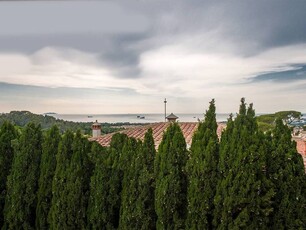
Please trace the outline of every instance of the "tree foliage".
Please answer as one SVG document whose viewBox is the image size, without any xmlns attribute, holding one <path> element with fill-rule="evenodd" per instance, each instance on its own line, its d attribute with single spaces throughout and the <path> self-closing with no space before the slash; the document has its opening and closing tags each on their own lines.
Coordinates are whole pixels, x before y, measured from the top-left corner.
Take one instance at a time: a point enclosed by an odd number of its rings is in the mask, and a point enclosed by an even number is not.
<svg viewBox="0 0 306 230">
<path fill-rule="evenodd" d="M 117 229 L 119 225 L 122 185 L 123 175 L 123 166 L 122 159 L 123 149 L 128 140 L 128 136 L 118 133 L 113 135 L 110 146 L 107 150 L 97 144 L 93 144 L 92 149 L 92 153 L 96 159 L 96 165 L 92 178 L 91 176 L 90 191 L 90 196 L 88 210 L 88 220 L 90 228 L 95 229 Z"/>
<path fill-rule="evenodd" d="M 157 221 L 156 225 L 157 229 L 183 229 L 186 215 L 186 211 L 187 197 L 186 193 L 187 187 L 187 182 L 185 168 L 187 158 L 186 143 L 180 127 L 177 123 L 173 123 L 168 128 L 164 135 L 154 162 L 156 179 L 155 202 L 155 208 L 157 216 Z"/>
<path fill-rule="evenodd" d="M 91 135 L 92 131 L 91 128 L 92 122 L 77 122 L 67 121 L 60 119 L 56 119 L 55 117 L 48 115 L 41 115 L 32 113 L 28 111 L 11 111 L 10 113 L 6 113 L 0 114 L 0 125 L 6 121 L 9 121 L 18 126 L 22 127 L 26 126 L 29 122 L 33 122 L 36 124 L 40 124 L 43 130 L 52 128 L 52 126 L 56 125 L 62 133 L 68 130 L 72 130 L 74 132 L 81 129 L 83 133 Z M 106 134 L 117 131 L 124 129 L 120 126 L 125 125 L 130 125 L 130 123 L 102 123 L 103 128 L 101 132 Z"/>
<path fill-rule="evenodd" d="M 248 108 L 243 97 L 237 117 L 233 122 L 229 121 L 231 126 L 227 129 L 222 137 L 226 137 L 226 141 L 221 142 L 220 149 L 220 158 L 221 178 L 218 184 L 215 199 L 216 208 L 214 214 L 214 224 L 217 229 L 238 229 L 242 228 L 259 229 L 267 229 L 269 219 L 268 216 L 272 213 L 271 200 L 274 195 L 271 184 L 266 175 L 266 163 L 267 149 L 264 140 L 264 135 L 258 131 L 254 110 L 251 103 Z"/>
<path fill-rule="evenodd" d="M 112 216 L 110 211 L 111 207 L 111 203 L 108 201 L 110 190 L 110 185 L 109 180 L 112 171 L 108 161 L 109 156 L 106 148 L 103 147 L 97 143 L 93 143 L 92 147 L 91 152 L 94 156 L 95 162 L 95 166 L 93 174 L 91 178 L 90 187 L 90 194 L 88 207 L 87 211 L 88 219 L 88 225 L 90 229 L 113 229 Z"/>
<path fill-rule="evenodd" d="M 148 129 L 143 142 L 119 133 L 113 136 L 109 147 L 103 147 L 97 142 L 90 143 L 79 131 L 74 133 L 68 129 L 61 138 L 60 128 L 52 127 L 42 139 L 42 128 L 34 123 L 30 123 L 21 129 L 6 122 L 0 127 L 0 207 L 4 217 L 0 219 L 3 230 L 10 229 L 282 229 L 304 229 L 306 225 L 306 175 L 301 156 L 297 152 L 286 119 L 299 118 L 299 113 L 294 111 L 286 111 L 272 116 L 256 117 L 252 103 L 248 107 L 243 98 L 236 119 L 230 114 L 226 128 L 219 139 L 216 133 L 217 129 L 215 101 L 211 101 L 203 122 L 199 123 L 198 129 L 194 135 L 190 151 L 186 150 L 186 142 L 178 123 L 171 123 L 165 133 L 156 153 L 152 130 Z M 267 128 L 264 134 L 258 127 L 261 122 L 268 122 L 272 118 L 271 131 Z"/>
<path fill-rule="evenodd" d="M 121 163 L 120 167 L 123 173 L 122 186 L 121 196 L 120 217 L 119 229 L 136 229 L 137 218 L 136 213 L 137 205 L 136 207 L 136 202 L 138 195 L 137 185 L 138 179 L 136 166 L 135 161 L 139 154 L 141 147 L 141 143 L 137 142 L 137 140 L 133 138 L 128 138 L 123 148 L 120 161 Z"/>
<path fill-rule="evenodd" d="M 306 198 L 305 194 L 306 188 L 306 177 L 303 171 L 304 167 L 301 156 L 296 151 L 296 146 L 294 142 L 292 142 L 290 129 L 285 125 L 283 123 L 282 119 L 278 118 L 276 121 L 276 125 L 272 133 L 272 140 L 271 155 L 268 159 L 268 174 L 270 179 L 273 183 L 273 187 L 276 194 L 273 200 L 273 211 L 271 219 L 271 229 L 303 229 L 306 225 Z"/>
<path fill-rule="evenodd" d="M 86 213 L 88 204 L 89 190 L 89 185 L 92 167 L 88 154 L 91 146 L 88 141 L 84 138 L 83 138 L 79 130 L 74 136 L 72 132 L 68 131 L 64 136 L 60 145 L 56 160 L 57 158 L 57 164 L 52 186 L 52 190 L 53 196 L 51 209 L 49 215 L 50 229 L 84 229 L 87 225 L 87 218 Z"/>
<path fill-rule="evenodd" d="M 217 129 L 215 101 L 213 99 L 210 103 L 209 109 L 206 113 L 204 122 L 200 123 L 198 129 L 194 135 L 191 150 L 190 157 L 187 163 L 188 177 L 189 181 L 188 190 L 188 211 L 186 223 L 186 229 L 212 229 L 212 223 L 214 206 L 213 201 L 215 193 L 215 188 L 218 181 L 218 168 L 219 152 L 218 154 L 219 146 L 219 142 L 217 134 Z"/>
<path fill-rule="evenodd" d="M 87 225 L 87 219 L 86 212 L 88 204 L 89 192 L 90 179 L 92 171 L 92 165 L 89 159 L 88 155 L 91 147 L 90 142 L 81 135 L 79 130 L 75 135 L 72 147 L 73 152 L 69 166 L 67 169 L 67 181 L 65 185 L 65 188 L 67 192 L 65 198 L 67 201 L 66 218 L 66 222 L 69 229 L 85 229 Z"/>
<path fill-rule="evenodd" d="M 50 210 L 52 197 L 52 183 L 55 172 L 56 164 L 56 157 L 58 150 L 59 143 L 61 139 L 58 127 L 54 125 L 47 133 L 45 137 L 43 142 L 42 155 L 40 167 L 40 175 L 38 187 L 39 187 L 37 196 L 38 200 L 36 210 L 36 229 L 48 229 L 48 214 Z"/>
<path fill-rule="evenodd" d="M 277 118 L 278 119 L 280 119 L 289 125 L 293 123 L 293 122 L 297 122 L 301 121 L 302 114 L 301 113 L 301 112 L 291 110 L 289 111 L 280 111 L 273 114 L 266 114 L 258 116 L 257 119 L 258 125 L 260 130 L 265 132 L 267 131 L 271 131 L 275 126 Z"/>
<path fill-rule="evenodd" d="M 68 216 L 68 202 L 67 197 L 69 192 L 66 185 L 68 181 L 68 177 L 67 173 L 73 153 L 73 148 L 74 134 L 68 130 L 64 135 L 60 143 L 58 152 L 56 156 L 56 165 L 55 174 L 53 178 L 52 185 L 52 196 L 51 207 L 50 211 L 48 215 L 48 221 L 51 229 L 71 229 L 67 222 Z"/>
<path fill-rule="evenodd" d="M 5 201 L 6 191 L 7 176 L 10 174 L 12 164 L 14 155 L 14 151 L 13 147 L 12 142 L 17 136 L 16 130 L 12 124 L 6 121 L 7 122 L 4 122 L 0 128 L 0 228 L 3 224 L 3 214 Z"/>
<path fill-rule="evenodd" d="M 15 154 L 13 162 L 12 169 L 7 181 L 7 193 L 5 207 L 5 222 L 4 229 L 35 229 L 35 213 L 37 201 L 36 191 L 37 192 L 39 173 L 39 168 L 42 149 L 41 145 L 42 141 L 42 135 L 40 126 L 32 123 L 29 123 L 26 127 L 20 138 L 15 150 Z"/>
<path fill-rule="evenodd" d="M 135 165 L 135 169 L 138 180 L 137 183 L 137 189 L 138 193 L 137 195 L 135 215 L 136 223 L 135 225 L 137 229 L 155 229 L 156 217 L 154 201 L 155 182 L 154 171 L 154 161 L 156 153 L 152 129 L 149 129 L 145 135 L 143 145 L 138 157 L 136 158 Z"/>
</svg>

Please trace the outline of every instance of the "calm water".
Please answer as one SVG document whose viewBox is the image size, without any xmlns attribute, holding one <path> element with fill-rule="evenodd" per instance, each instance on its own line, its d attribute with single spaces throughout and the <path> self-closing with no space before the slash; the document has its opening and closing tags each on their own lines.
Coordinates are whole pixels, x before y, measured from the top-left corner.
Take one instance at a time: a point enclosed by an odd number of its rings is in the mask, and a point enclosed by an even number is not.
<svg viewBox="0 0 306 230">
<path fill-rule="evenodd" d="M 96 120 L 99 122 L 115 123 L 119 122 L 142 123 L 147 123 L 160 122 L 164 121 L 164 114 L 95 114 L 90 114 L 86 115 L 82 114 L 83 115 L 77 114 L 48 114 L 56 118 L 65 120 L 69 121 L 80 122 L 92 122 Z M 204 115 L 203 114 L 175 114 L 179 117 L 178 120 L 182 122 L 196 122 L 199 118 L 201 121 L 204 117 Z M 229 115 L 230 114 L 217 114 L 217 121 L 226 121 Z M 144 119 L 140 119 L 136 116 L 141 116 L 145 117 Z"/>
</svg>

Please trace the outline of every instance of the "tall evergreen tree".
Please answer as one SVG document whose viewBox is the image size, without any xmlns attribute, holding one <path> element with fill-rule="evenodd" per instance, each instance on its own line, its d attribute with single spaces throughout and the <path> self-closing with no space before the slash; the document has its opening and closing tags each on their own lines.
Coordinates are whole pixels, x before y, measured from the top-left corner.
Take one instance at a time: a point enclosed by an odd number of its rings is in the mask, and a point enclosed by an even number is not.
<svg viewBox="0 0 306 230">
<path fill-rule="evenodd" d="M 59 130 L 57 126 L 53 126 L 47 133 L 44 139 L 43 144 L 42 155 L 40 167 L 40 175 L 38 187 L 39 187 L 37 195 L 38 199 L 36 210 L 36 229 L 48 229 L 48 214 L 50 210 L 52 197 L 52 183 L 55 172 L 56 164 L 56 155 L 58 151 L 58 148 L 61 137 Z"/>
<path fill-rule="evenodd" d="M 154 165 L 156 178 L 155 201 L 155 208 L 157 216 L 157 223 L 156 225 L 157 229 L 184 229 L 184 223 L 186 215 L 187 197 L 187 182 L 185 169 L 187 158 L 186 142 L 178 124 L 174 123 L 169 126 L 163 137 L 161 144 L 159 145 L 158 152 L 155 159 Z"/>
<path fill-rule="evenodd" d="M 270 226 L 271 229 L 303 229 L 306 225 L 306 197 L 305 193 L 306 189 L 306 176 L 304 172 L 304 167 L 302 157 L 297 153 L 295 144 L 291 139 L 291 132 L 287 125 L 284 125 L 282 119 L 277 119 L 275 129 L 274 127 L 272 138 L 272 150 L 268 160 L 268 171 L 269 177 L 273 183 L 274 190 L 276 194 L 273 200 L 273 211 Z"/>
<path fill-rule="evenodd" d="M 71 229 L 67 223 L 68 215 L 67 217 L 68 211 L 68 202 L 67 197 L 69 192 L 66 185 L 68 177 L 67 174 L 73 152 L 73 146 L 74 134 L 69 130 L 65 132 L 65 133 L 60 143 L 57 155 L 56 156 L 56 167 L 55 172 L 52 183 L 52 195 L 51 208 L 48 215 L 48 220 L 50 229 Z"/>
<path fill-rule="evenodd" d="M 106 148 L 103 147 L 96 142 L 93 143 L 91 152 L 95 157 L 95 166 L 93 174 L 91 178 L 90 187 L 90 194 L 88 207 L 87 211 L 88 219 L 88 224 L 89 228 L 94 230 L 99 229 L 104 230 L 109 229 L 113 229 L 111 212 L 109 210 L 111 205 L 108 201 L 110 189 L 109 186 L 110 184 L 109 179 L 111 176 L 111 168 L 108 161 L 109 156 Z"/>
<path fill-rule="evenodd" d="M 124 161 L 129 159 L 122 157 L 124 147 L 128 139 L 127 135 L 118 133 L 113 136 L 110 145 L 109 149 L 110 153 L 108 160 L 108 164 L 110 165 L 111 169 L 111 175 L 109 179 L 109 189 L 108 196 L 109 208 L 108 212 L 110 216 L 110 220 L 109 224 L 111 229 L 113 228 L 117 229 L 119 225 L 120 213 L 121 199 L 122 185 L 123 177 Z"/>
<path fill-rule="evenodd" d="M 191 148 L 191 154 L 187 164 L 189 184 L 188 189 L 188 208 L 186 224 L 186 229 L 212 229 L 213 210 L 214 208 L 213 201 L 216 190 L 216 185 L 218 181 L 218 174 L 217 170 L 219 154 L 218 152 L 219 142 L 217 134 L 217 129 L 215 101 L 213 99 L 210 103 L 209 109 L 205 115 L 205 121 L 199 124 L 198 129 L 194 135 Z"/>
<path fill-rule="evenodd" d="M 3 215 L 6 192 L 6 187 L 7 177 L 10 173 L 14 155 L 14 151 L 11 141 L 17 138 L 17 134 L 15 129 L 13 125 L 12 124 L 8 122 L 4 122 L 1 127 L 0 130 L 0 229 L 3 225 L 3 220 L 4 222 Z"/>
<path fill-rule="evenodd" d="M 70 229 L 85 229 L 87 225 L 87 219 L 86 212 L 88 204 L 89 192 L 90 178 L 92 171 L 92 165 L 89 159 L 88 155 L 91 146 L 87 139 L 82 136 L 80 131 L 77 131 L 73 143 L 73 153 L 67 172 L 67 182 L 65 186 L 67 191 L 66 195 L 67 205 L 67 210 L 65 210 L 67 219 L 66 218 L 67 227 Z"/>
<path fill-rule="evenodd" d="M 258 131 L 254 110 L 252 104 L 247 109 L 246 104 L 242 98 L 239 113 L 234 122 L 230 124 L 232 126 L 224 135 L 227 139 L 226 143 L 221 141 L 220 150 L 220 167 L 223 171 L 221 180 L 219 181 L 215 198 L 214 224 L 217 229 L 237 229 L 242 228 L 259 229 L 263 229 L 267 228 L 268 221 L 268 217 L 272 210 L 271 205 L 271 200 L 274 194 L 271 184 L 266 175 L 266 157 L 268 153 L 265 144 L 264 135 Z M 225 157 L 226 153 L 229 156 Z M 225 160 L 228 162 L 223 162 Z"/>
<path fill-rule="evenodd" d="M 136 202 L 136 210 L 134 210 L 135 215 L 136 223 L 135 222 L 136 229 L 144 229 L 142 230 L 151 229 L 155 229 L 156 225 L 155 200 L 155 188 L 154 165 L 154 161 L 156 153 L 152 129 L 150 128 L 145 135 L 143 145 L 138 157 L 136 158 L 135 165 L 135 171 L 137 174 L 137 186 L 138 196 Z"/>
<path fill-rule="evenodd" d="M 122 187 L 121 196 L 120 219 L 119 225 L 119 229 L 136 229 L 136 223 L 137 219 L 135 211 L 136 211 L 136 202 L 138 195 L 137 184 L 138 176 L 137 167 L 135 163 L 136 157 L 138 157 L 141 144 L 134 138 L 129 138 L 124 146 L 120 159 L 120 163 L 123 174 Z"/>
<path fill-rule="evenodd" d="M 93 229 L 117 229 L 119 225 L 122 186 L 123 174 L 121 161 L 120 161 L 123 149 L 128 139 L 127 135 L 118 133 L 113 135 L 110 146 L 107 151 L 96 143 L 92 147 L 92 155 L 95 155 L 97 160 L 96 166 L 92 178 L 91 176 L 90 190 L 90 194 L 88 210 L 88 217 L 89 227 Z"/>
<path fill-rule="evenodd" d="M 14 159 L 11 172 L 8 178 L 7 185 L 8 192 L 7 193 L 5 207 L 5 222 L 4 229 L 35 229 L 35 213 L 37 201 L 36 192 L 37 192 L 39 173 L 39 168 L 42 149 L 41 145 L 42 137 L 41 128 L 30 122 L 26 127 L 21 136 L 18 145 L 16 147 Z"/>
</svg>

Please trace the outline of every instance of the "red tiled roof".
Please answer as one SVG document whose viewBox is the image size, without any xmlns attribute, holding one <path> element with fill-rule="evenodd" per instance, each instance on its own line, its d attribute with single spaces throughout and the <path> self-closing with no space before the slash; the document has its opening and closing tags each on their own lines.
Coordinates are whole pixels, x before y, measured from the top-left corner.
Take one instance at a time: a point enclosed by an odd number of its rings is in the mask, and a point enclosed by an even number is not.
<svg viewBox="0 0 306 230">
<path fill-rule="evenodd" d="M 297 148 L 297 152 L 300 153 L 303 159 L 305 170 L 306 172 L 306 137 L 300 136 L 302 137 L 297 136 L 293 136 L 292 139 L 293 140 L 297 143 L 296 148 Z"/>
<path fill-rule="evenodd" d="M 145 134 L 149 128 L 152 128 L 153 133 L 153 137 L 155 142 L 156 149 L 158 147 L 162 140 L 163 134 L 166 130 L 170 124 L 169 122 L 166 123 L 164 122 L 160 123 L 155 123 L 139 127 L 135 127 L 121 131 L 119 132 L 127 135 L 127 136 L 142 140 L 144 139 Z M 180 126 L 186 141 L 186 143 L 189 147 L 191 144 L 193 135 L 196 130 L 197 130 L 198 124 L 197 122 L 180 122 L 179 124 Z M 110 133 L 112 134 L 107 134 L 95 139 L 90 139 L 96 141 L 103 146 L 109 146 L 110 144 L 111 139 L 114 134 L 115 133 Z M 217 133 L 220 138 L 221 133 L 224 128 L 225 128 L 225 124 L 221 123 L 218 126 Z"/>
</svg>

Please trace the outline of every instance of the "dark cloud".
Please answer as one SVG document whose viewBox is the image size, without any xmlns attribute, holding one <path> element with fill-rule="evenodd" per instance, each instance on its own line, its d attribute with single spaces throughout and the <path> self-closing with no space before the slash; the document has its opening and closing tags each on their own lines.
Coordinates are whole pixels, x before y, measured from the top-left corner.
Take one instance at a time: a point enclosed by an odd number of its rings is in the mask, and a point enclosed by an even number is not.
<svg viewBox="0 0 306 230">
<path fill-rule="evenodd" d="M 141 39 L 145 37 L 150 23 L 147 17 L 144 16 L 142 12 L 137 12 L 124 8 L 117 3 L 92 1 L 94 2 L 74 2 L 69 2 L 58 3 L 50 2 L 17 2 L 13 3 L 1 2 L 0 15 L 0 26 L 2 29 L 0 32 L 0 52 L 10 52 L 31 54 L 45 47 L 66 47 L 92 53 L 98 53 L 100 57 L 101 66 L 106 65 L 113 70 L 114 76 L 127 78 L 132 77 L 137 77 L 139 73 L 137 66 L 140 50 L 130 47 L 131 44 L 135 44 Z"/>
<path fill-rule="evenodd" d="M 289 82 L 302 80 L 306 80 L 306 66 L 305 64 L 303 65 L 297 65 L 291 66 L 295 68 L 296 69 L 291 70 L 276 72 L 267 73 L 259 75 L 255 77 L 251 78 L 251 82 L 258 82 L 267 81 L 282 82 L 284 83 Z"/>
<path fill-rule="evenodd" d="M 236 4 L 232 2 L 227 1 L 227 3 L 223 6 L 225 10 L 224 15 L 224 23 L 228 28 L 227 35 L 234 39 L 246 41 L 248 40 L 254 42 L 258 46 L 255 48 L 265 49 L 274 47 L 306 42 L 306 22 L 305 18 L 306 6 L 306 1 L 277 1 L 279 0 L 265 1 L 262 0 L 258 1 L 242 1 Z"/>
<path fill-rule="evenodd" d="M 239 56 L 252 56 L 271 48 L 306 42 L 306 22 L 305 18 L 306 2 L 300 0 L 294 1 L 265 0 L 253 1 L 249 0 L 231 1 L 203 1 L 197 0 L 185 1 L 181 0 L 175 1 L 157 1 L 117 1 L 113 4 L 100 2 L 72 2 L 63 3 L 62 8 L 47 2 L 38 2 L 24 3 L 16 2 L 12 4 L 0 2 L 2 6 L 1 22 L 0 45 L 0 52 L 19 52 L 30 54 L 45 47 L 67 47 L 91 53 L 98 53 L 102 65 L 106 65 L 112 69 L 118 78 L 136 78 L 141 76 L 138 66 L 140 56 L 144 51 L 170 44 L 181 37 L 203 37 L 202 41 L 195 44 L 199 51 L 205 52 L 209 43 L 206 39 L 205 34 L 214 32 L 212 48 L 223 50 L 223 46 L 229 46 L 230 51 Z M 26 18 L 27 14 L 31 15 L 31 11 L 33 16 Z M 74 10 L 70 10 L 72 5 Z"/>
<path fill-rule="evenodd" d="M 108 1 L 74 1 L 63 1 L 59 2 L 49 1 L 35 1 L 31 2 L 1 2 L 0 13 L 0 35 L 16 35 L 49 34 L 89 33 L 96 33 L 109 34 L 137 32 L 146 30 L 149 25 L 148 22 L 141 12 L 135 12 L 122 8 L 119 3 Z M 10 26 L 7 26 L 8 21 Z"/>
<path fill-rule="evenodd" d="M 25 85 L 12 84 L 0 82 L 0 98 L 9 97 L 9 98 L 13 97 L 18 98 L 28 97 L 39 98 L 55 98 L 53 99 L 60 98 L 71 97 L 71 98 L 80 96 L 81 95 L 86 96 L 90 95 L 100 97 L 104 96 L 108 96 L 115 93 L 119 93 L 121 95 L 126 95 L 137 94 L 134 90 L 124 88 L 120 88 L 116 87 L 99 89 L 77 88 L 60 87 L 54 88 L 37 86 Z"/>
<path fill-rule="evenodd" d="M 63 48 L 67 47 L 89 53 L 97 53 L 99 56 L 101 66 L 105 65 L 113 69 L 117 77 L 122 77 L 126 78 L 139 76 L 139 72 L 137 66 L 139 59 L 139 54 L 143 51 L 143 47 L 134 47 L 130 44 L 134 44 L 146 38 L 148 35 L 139 33 L 138 34 L 115 35 L 81 34 L 57 35 L 45 35 L 37 36 L 39 35 L 17 36 L 0 36 L 0 51 L 7 53 L 13 52 L 16 53 L 23 53 L 27 55 L 31 55 L 37 51 L 46 47 L 56 47 Z"/>
</svg>

